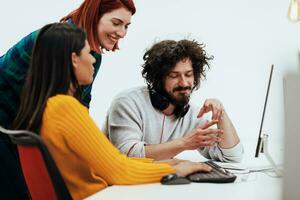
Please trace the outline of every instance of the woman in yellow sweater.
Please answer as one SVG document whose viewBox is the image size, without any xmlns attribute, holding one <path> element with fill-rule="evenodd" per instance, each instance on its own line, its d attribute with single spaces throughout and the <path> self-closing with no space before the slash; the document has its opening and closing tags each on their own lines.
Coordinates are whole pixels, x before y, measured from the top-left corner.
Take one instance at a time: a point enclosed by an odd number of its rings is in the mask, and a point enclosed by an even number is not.
<svg viewBox="0 0 300 200">
<path fill-rule="evenodd" d="M 175 162 L 171 165 L 159 163 L 155 163 L 150 159 L 141 159 L 129 158 L 119 152 L 109 141 L 96 125 L 89 115 L 87 108 L 80 104 L 81 86 L 92 83 L 94 70 L 93 65 L 95 61 L 94 57 L 90 53 L 90 48 L 84 32 L 80 29 L 67 24 L 55 23 L 47 25 L 41 29 L 35 44 L 30 65 L 22 94 L 20 106 L 17 116 L 14 122 L 14 129 L 25 129 L 38 133 L 42 137 L 55 161 L 62 175 L 71 194 L 74 199 L 82 199 L 110 185 L 119 184 L 119 185 L 149 183 L 159 181 L 161 177 L 170 173 L 176 173 L 182 176 L 195 171 L 209 171 L 209 167 L 204 164 L 189 162 Z"/>
</svg>

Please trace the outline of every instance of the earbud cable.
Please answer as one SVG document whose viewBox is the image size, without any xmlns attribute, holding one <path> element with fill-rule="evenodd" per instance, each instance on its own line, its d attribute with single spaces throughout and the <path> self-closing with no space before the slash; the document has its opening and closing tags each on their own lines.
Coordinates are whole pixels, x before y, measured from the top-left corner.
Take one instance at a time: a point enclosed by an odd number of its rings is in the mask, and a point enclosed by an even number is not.
<svg viewBox="0 0 300 200">
<path fill-rule="evenodd" d="M 161 132 L 160 141 L 160 145 L 162 142 L 163 135 L 164 129 L 165 119 L 166 115 L 164 115 L 163 120 Z"/>
</svg>

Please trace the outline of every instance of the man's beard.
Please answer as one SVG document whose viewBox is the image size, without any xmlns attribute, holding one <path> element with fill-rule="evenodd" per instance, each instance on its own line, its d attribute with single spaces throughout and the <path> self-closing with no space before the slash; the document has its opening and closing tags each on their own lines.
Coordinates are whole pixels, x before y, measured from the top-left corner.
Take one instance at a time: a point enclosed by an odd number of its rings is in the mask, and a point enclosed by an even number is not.
<svg viewBox="0 0 300 200">
<path fill-rule="evenodd" d="M 182 87 L 178 86 L 172 90 L 172 93 L 167 93 L 167 97 L 173 105 L 181 107 L 187 105 L 189 103 L 191 94 L 192 92 L 192 88 L 190 86 L 184 87 Z M 179 95 L 173 95 L 174 93 L 178 91 L 178 92 L 183 91 L 188 91 L 187 90 L 191 92 L 187 93 L 179 93 Z"/>
</svg>

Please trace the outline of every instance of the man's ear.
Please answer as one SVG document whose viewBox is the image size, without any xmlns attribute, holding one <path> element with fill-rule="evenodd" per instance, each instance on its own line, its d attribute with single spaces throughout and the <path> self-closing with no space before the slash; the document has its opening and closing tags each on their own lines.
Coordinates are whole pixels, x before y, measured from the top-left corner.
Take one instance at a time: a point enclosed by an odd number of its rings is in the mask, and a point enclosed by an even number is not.
<svg viewBox="0 0 300 200">
<path fill-rule="evenodd" d="M 77 65 L 78 61 L 78 57 L 76 53 L 74 52 L 73 51 L 71 55 L 72 63 L 73 67 L 76 68 L 77 68 L 78 64 Z"/>
</svg>

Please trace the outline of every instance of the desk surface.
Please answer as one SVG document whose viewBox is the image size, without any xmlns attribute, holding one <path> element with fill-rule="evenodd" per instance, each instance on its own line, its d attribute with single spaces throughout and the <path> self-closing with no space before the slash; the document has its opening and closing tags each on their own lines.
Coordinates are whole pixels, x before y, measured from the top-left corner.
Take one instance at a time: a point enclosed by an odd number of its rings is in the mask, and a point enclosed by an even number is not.
<svg viewBox="0 0 300 200">
<path fill-rule="evenodd" d="M 179 185 L 167 186 L 156 183 L 157 184 L 149 184 L 130 186 L 111 186 L 89 197 L 88 200 L 120 200 L 118 199 L 129 200 L 139 199 L 146 200 L 161 199 L 166 200 L 170 199 L 175 200 L 185 200 L 186 198 L 193 199 L 201 199 L 220 200 L 222 199 L 255 200 L 261 199 L 266 200 L 280 200 L 282 195 L 281 192 L 281 178 L 271 178 L 264 174 L 259 173 L 257 174 L 251 174 L 247 181 L 238 180 L 234 183 L 224 184 L 196 183 L 185 185 Z"/>
<path fill-rule="evenodd" d="M 272 177 L 264 173 L 251 173 L 247 175 L 238 175 L 238 177 L 234 183 L 219 184 L 207 183 L 193 183 L 186 185 L 171 185 L 173 186 L 161 185 L 160 183 L 126 186 L 111 186 L 87 198 L 89 200 L 120 200 L 118 199 L 127 200 L 132 200 L 139 199 L 146 200 L 161 199 L 166 200 L 170 199 L 175 200 L 185 200 L 186 198 L 193 199 L 207 199 L 214 200 L 227 199 L 236 200 L 234 199 L 242 200 L 261 200 L 259 199 L 268 200 L 282 200 L 282 178 L 278 178 Z M 179 158 L 197 161 L 195 158 L 199 159 L 199 154 L 196 152 L 185 152 L 179 156 Z M 260 162 L 265 163 L 263 157 L 262 157 Z"/>
</svg>

